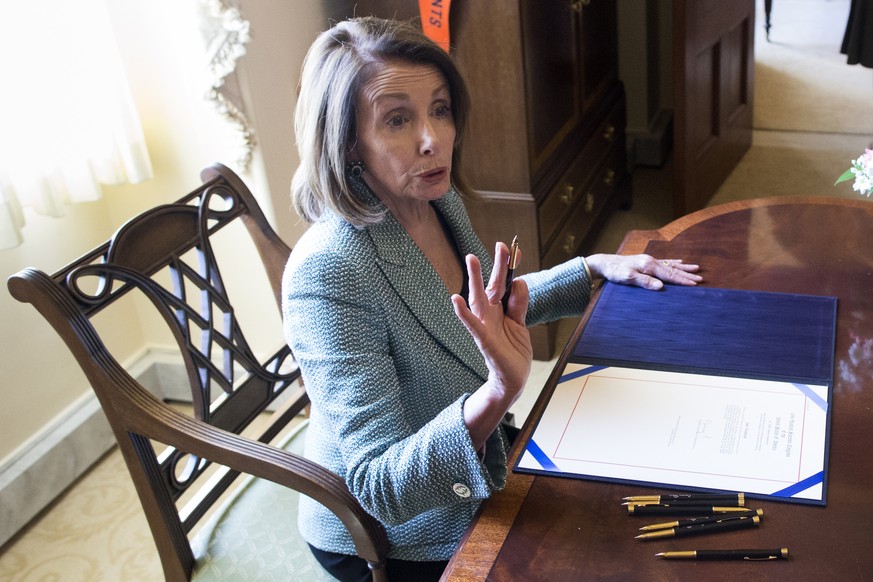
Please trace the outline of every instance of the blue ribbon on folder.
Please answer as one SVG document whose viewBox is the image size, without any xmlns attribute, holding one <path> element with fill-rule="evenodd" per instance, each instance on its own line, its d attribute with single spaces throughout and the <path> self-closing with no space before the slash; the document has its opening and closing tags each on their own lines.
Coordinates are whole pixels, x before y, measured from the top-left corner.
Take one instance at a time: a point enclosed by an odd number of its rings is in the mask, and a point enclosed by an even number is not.
<svg viewBox="0 0 873 582">
<path fill-rule="evenodd" d="M 778 491 L 772 493 L 771 495 L 777 497 L 791 497 L 813 486 L 824 483 L 824 470 L 817 473 L 790 486 Z"/>
<path fill-rule="evenodd" d="M 535 441 L 531 438 L 528 442 L 526 449 L 542 467 L 545 471 L 560 471 L 560 470 L 542 449 L 537 445 Z"/>
</svg>

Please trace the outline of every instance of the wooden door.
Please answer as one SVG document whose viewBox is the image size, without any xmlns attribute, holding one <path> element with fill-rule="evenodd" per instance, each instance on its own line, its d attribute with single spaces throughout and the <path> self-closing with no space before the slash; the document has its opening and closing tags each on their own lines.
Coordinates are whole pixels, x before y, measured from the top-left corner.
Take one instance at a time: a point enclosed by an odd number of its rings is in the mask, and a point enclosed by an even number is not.
<svg viewBox="0 0 873 582">
<path fill-rule="evenodd" d="M 519 4 L 523 48 L 525 87 L 531 173 L 538 177 L 542 177 L 544 165 L 554 163 L 555 153 L 560 151 L 579 124 L 581 117 L 579 38 L 578 32 L 580 13 L 573 10 L 568 3 L 537 0 L 525 0 Z"/>
<path fill-rule="evenodd" d="M 718 188 L 751 146 L 753 117 L 755 0 L 673 0 L 674 124 L 675 148 L 674 213 L 677 217 L 704 207 Z"/>
</svg>

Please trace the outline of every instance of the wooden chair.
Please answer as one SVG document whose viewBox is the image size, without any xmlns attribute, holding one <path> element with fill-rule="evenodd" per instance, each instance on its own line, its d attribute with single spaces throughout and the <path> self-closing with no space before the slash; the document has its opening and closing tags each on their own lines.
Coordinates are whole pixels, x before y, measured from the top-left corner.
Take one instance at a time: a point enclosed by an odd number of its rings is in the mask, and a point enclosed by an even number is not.
<svg viewBox="0 0 873 582">
<path fill-rule="evenodd" d="M 383 527 L 362 509 L 339 476 L 289 450 L 299 451 L 306 420 L 300 421 L 308 399 L 291 352 L 284 344 L 273 356 L 259 359 L 247 342 L 221 276 L 212 243 L 220 230 L 239 219 L 245 226 L 259 254 L 278 304 L 282 271 L 291 250 L 277 237 L 246 185 L 228 168 L 217 164 L 201 172 L 203 185 L 177 202 L 150 209 L 124 224 L 110 240 L 50 276 L 36 269 L 27 268 L 8 279 L 8 288 L 15 299 L 32 304 L 61 336 L 87 376 L 105 412 L 132 477 L 158 549 L 166 580 L 213 579 L 246 579 L 251 566 L 280 570 L 274 579 L 300 579 L 307 572 L 326 577 L 304 545 L 295 552 L 286 549 L 288 535 L 296 535 L 296 495 L 305 494 L 327 506 L 342 520 L 354 539 L 358 554 L 368 562 L 375 580 L 386 580 L 384 561 L 389 546 Z M 142 294 L 171 330 L 186 370 L 194 412 L 189 416 L 155 397 L 120 364 L 95 326 L 102 328 L 119 297 Z M 125 319 L 108 319 L 110 326 L 125 326 Z M 272 444 L 287 431 L 283 448 Z M 234 483 L 240 473 L 250 475 L 243 484 Z M 233 482 L 238 491 L 224 496 Z M 289 423 L 303 425 L 289 433 Z M 282 533 L 270 532 L 270 528 L 286 528 Z M 100 312 L 99 326 L 91 320 Z M 258 425 L 257 436 L 248 435 Z M 301 567 L 289 562 L 300 559 Z"/>
</svg>

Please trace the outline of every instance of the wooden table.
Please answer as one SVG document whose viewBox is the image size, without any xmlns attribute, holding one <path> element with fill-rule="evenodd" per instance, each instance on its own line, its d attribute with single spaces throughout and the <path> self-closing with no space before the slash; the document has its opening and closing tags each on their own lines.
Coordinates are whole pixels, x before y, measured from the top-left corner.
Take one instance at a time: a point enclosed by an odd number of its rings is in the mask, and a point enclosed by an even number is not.
<svg viewBox="0 0 873 582">
<path fill-rule="evenodd" d="M 619 250 L 623 254 L 648 253 L 659 258 L 679 258 L 700 264 L 706 285 L 715 287 L 837 296 L 838 312 L 827 501 L 826 507 L 753 500 L 753 506 L 763 508 L 766 516 L 758 530 L 641 543 L 634 539 L 640 524 L 651 521 L 624 515 L 619 505 L 622 495 L 651 494 L 653 489 L 577 479 L 511 474 L 506 489 L 487 500 L 449 565 L 443 580 L 734 580 L 747 579 L 812 580 L 873 580 L 873 205 L 870 201 L 806 197 L 761 199 L 726 204 L 687 215 L 656 231 L 630 231 Z M 763 563 L 668 561 L 654 558 L 656 552 L 680 549 L 745 548 L 789 547 L 790 559 Z M 569 350 L 565 350 L 528 419 L 536 419 L 547 402 Z M 532 427 L 528 421 L 511 455 L 512 466 Z M 573 346 L 586 320 L 586 314 L 568 345 Z"/>
</svg>

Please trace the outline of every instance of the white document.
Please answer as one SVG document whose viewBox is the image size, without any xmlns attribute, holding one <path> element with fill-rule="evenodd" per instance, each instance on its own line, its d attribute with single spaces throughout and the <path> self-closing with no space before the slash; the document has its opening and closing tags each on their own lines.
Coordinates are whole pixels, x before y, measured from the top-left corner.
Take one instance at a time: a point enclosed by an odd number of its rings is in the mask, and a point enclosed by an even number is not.
<svg viewBox="0 0 873 582">
<path fill-rule="evenodd" d="M 519 462 L 518 469 L 642 483 L 754 493 L 823 503 L 827 432 L 828 386 L 622 368 L 568 364 L 564 373 Z"/>
</svg>

